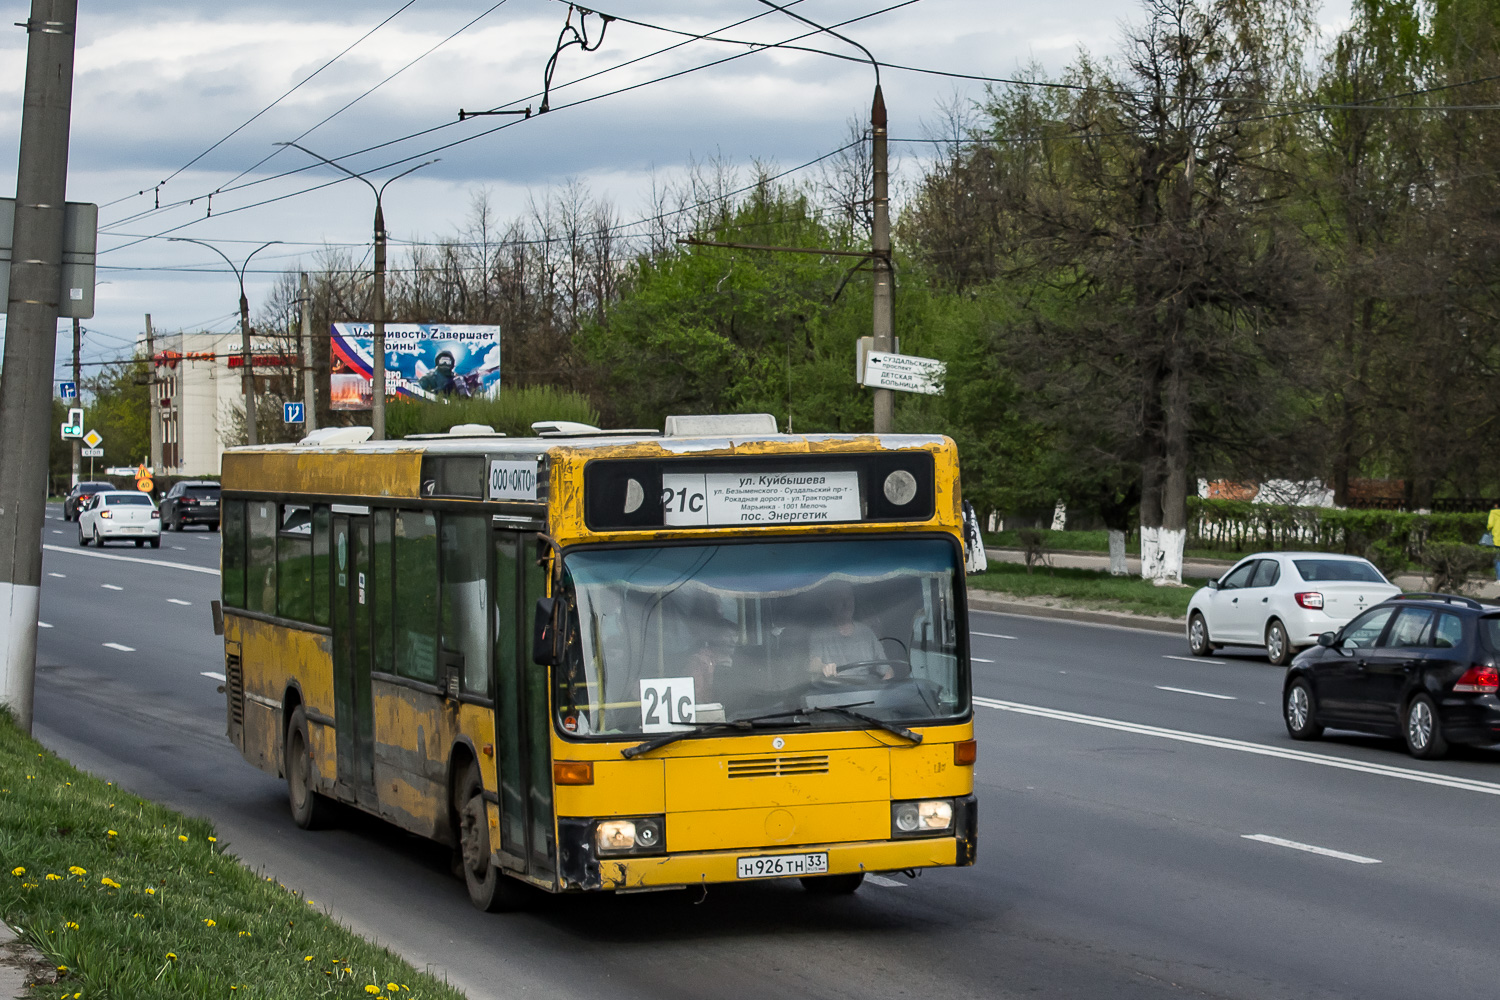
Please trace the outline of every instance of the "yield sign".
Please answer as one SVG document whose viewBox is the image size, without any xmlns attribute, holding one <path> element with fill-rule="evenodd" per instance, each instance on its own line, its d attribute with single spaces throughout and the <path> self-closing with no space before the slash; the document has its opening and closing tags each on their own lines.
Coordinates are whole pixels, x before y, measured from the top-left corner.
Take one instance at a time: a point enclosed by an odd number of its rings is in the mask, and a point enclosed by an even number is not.
<svg viewBox="0 0 1500 1000">
<path fill-rule="evenodd" d="M 97 448 L 102 443 L 103 439 L 101 435 L 95 430 L 89 430 L 83 439 L 88 446 L 92 448 Z"/>
</svg>

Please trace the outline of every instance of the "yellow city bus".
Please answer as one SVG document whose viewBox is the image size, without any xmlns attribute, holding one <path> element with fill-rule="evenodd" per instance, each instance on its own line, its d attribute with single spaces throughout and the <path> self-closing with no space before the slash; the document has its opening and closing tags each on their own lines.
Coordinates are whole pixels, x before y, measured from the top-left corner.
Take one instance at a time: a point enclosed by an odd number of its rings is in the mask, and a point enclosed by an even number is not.
<svg viewBox="0 0 1500 1000">
<path fill-rule="evenodd" d="M 453 847 L 474 904 L 488 911 L 522 906 L 530 891 L 652 890 L 795 876 L 812 892 L 854 892 L 866 874 L 973 864 L 977 824 L 958 463 L 954 442 L 939 436 L 778 435 L 770 416 L 669 418 L 667 435 L 548 424 L 538 438 L 508 438 L 478 427 L 376 443 L 362 427 L 317 432 L 301 443 L 230 449 L 223 458 L 222 608 L 229 737 L 253 765 L 286 778 L 293 819 L 308 829 L 327 822 L 337 802 Z"/>
</svg>

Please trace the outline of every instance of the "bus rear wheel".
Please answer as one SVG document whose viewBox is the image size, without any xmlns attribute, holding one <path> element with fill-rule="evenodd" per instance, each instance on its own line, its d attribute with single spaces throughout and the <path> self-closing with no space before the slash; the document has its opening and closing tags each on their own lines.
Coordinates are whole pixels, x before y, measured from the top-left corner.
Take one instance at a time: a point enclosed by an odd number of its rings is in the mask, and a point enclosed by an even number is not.
<svg viewBox="0 0 1500 1000">
<path fill-rule="evenodd" d="M 299 705 L 293 711 L 287 730 L 284 759 L 290 809 L 295 823 L 303 829 L 313 830 L 329 826 L 333 817 L 333 804 L 314 790 L 306 719 L 303 707 Z"/>
<path fill-rule="evenodd" d="M 471 903 L 482 912 L 507 912 L 523 908 L 527 901 L 528 887 L 502 872 L 492 863 L 488 820 L 481 777 L 477 765 L 471 762 L 467 766 L 458 787 L 459 793 L 456 799 L 461 867 Z"/>
<path fill-rule="evenodd" d="M 809 892 L 820 895 L 849 895 L 857 891 L 863 883 L 865 876 L 863 872 L 801 877 L 802 886 Z"/>
</svg>

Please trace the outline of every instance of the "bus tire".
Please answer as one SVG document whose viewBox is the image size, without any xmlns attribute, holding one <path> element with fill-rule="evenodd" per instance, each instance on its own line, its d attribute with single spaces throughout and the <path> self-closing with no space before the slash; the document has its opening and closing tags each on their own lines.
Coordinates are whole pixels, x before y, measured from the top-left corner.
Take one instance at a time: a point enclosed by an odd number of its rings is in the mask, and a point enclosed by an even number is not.
<svg viewBox="0 0 1500 1000">
<path fill-rule="evenodd" d="M 865 876 L 863 872 L 816 876 L 805 876 L 800 879 L 805 890 L 816 895 L 850 895 L 857 891 L 863 883 Z"/>
<path fill-rule="evenodd" d="M 331 824 L 333 817 L 333 804 L 312 788 L 312 770 L 307 725 L 304 709 L 299 705 L 294 709 L 287 729 L 284 757 L 290 809 L 295 823 L 303 829 L 312 830 L 323 828 Z"/>
<path fill-rule="evenodd" d="M 503 872 L 492 863 L 488 819 L 478 765 L 470 761 L 461 777 L 455 802 L 459 837 L 460 865 L 471 903 L 482 912 L 506 912 L 522 909 L 527 903 L 528 887 Z"/>
</svg>

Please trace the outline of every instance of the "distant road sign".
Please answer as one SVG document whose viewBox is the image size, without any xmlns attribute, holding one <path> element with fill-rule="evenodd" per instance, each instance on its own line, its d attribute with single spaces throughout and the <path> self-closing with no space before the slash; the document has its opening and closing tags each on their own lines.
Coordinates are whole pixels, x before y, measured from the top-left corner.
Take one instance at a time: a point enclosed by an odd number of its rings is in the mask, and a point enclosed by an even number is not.
<svg viewBox="0 0 1500 1000">
<path fill-rule="evenodd" d="M 102 444 L 103 438 L 96 430 L 91 430 L 82 436 L 84 442 L 91 448 L 97 448 Z"/>
<path fill-rule="evenodd" d="M 136 479 L 136 486 L 139 491 L 144 492 L 150 492 L 154 486 L 154 482 L 151 477 L 147 476 Z"/>
<path fill-rule="evenodd" d="M 866 356 L 863 384 L 869 387 L 890 389 L 927 394 L 937 394 L 941 392 L 941 381 L 945 374 L 946 365 L 939 360 L 883 352 L 871 351 Z"/>
<path fill-rule="evenodd" d="M 81 448 L 81 456 L 88 458 L 102 458 L 104 455 L 104 450 L 100 447 L 89 446 Z"/>
<path fill-rule="evenodd" d="M 305 422 L 305 404 L 301 402 L 284 402 L 284 422 L 290 424 L 300 424 Z"/>
<path fill-rule="evenodd" d="M 59 395 L 61 399 L 76 399 L 78 394 L 77 389 L 77 383 L 70 381 L 59 382 Z"/>
</svg>

